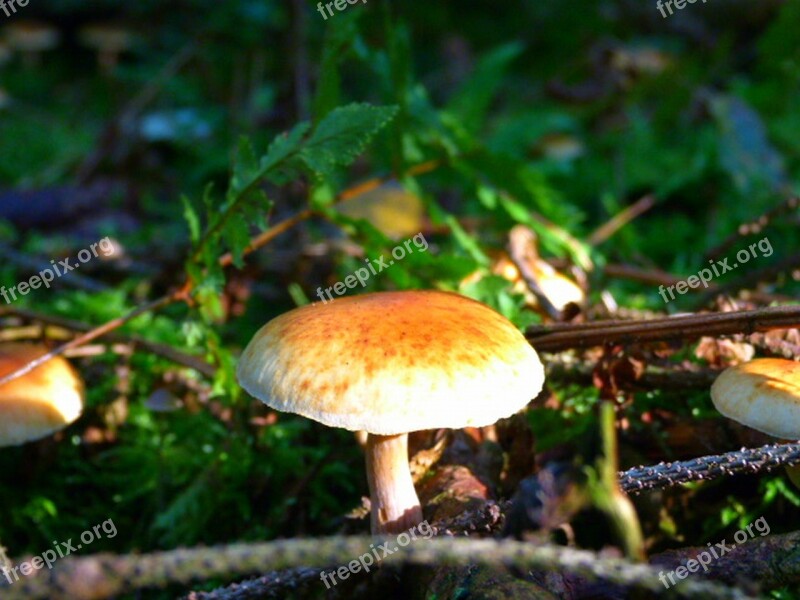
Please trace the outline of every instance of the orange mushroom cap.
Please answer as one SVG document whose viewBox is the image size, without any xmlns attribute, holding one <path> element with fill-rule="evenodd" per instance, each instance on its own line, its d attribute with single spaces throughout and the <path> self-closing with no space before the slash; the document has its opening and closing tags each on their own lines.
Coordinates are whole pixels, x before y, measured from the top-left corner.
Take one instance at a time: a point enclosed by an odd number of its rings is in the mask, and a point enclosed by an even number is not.
<svg viewBox="0 0 800 600">
<path fill-rule="evenodd" d="M 81 415 L 84 398 L 84 386 L 76 372 L 66 360 L 59 356 L 20 377 L 0 386 L 0 447 L 18 445 L 45 437 L 65 427 L 76 420 Z M 0 378 L 9 374 L 48 351 L 45 347 L 33 344 L 7 343 L 0 345 Z"/>
<path fill-rule="evenodd" d="M 489 425 L 520 410 L 541 391 L 544 380 L 544 369 L 534 349 L 512 323 L 486 305 L 457 294 L 435 291 L 403 291 L 374 293 L 317 303 L 290 311 L 270 321 L 254 337 L 245 350 L 238 366 L 238 378 L 244 389 L 276 410 L 296 413 L 331 426 L 383 435 L 394 435 L 417 430 Z"/>
</svg>

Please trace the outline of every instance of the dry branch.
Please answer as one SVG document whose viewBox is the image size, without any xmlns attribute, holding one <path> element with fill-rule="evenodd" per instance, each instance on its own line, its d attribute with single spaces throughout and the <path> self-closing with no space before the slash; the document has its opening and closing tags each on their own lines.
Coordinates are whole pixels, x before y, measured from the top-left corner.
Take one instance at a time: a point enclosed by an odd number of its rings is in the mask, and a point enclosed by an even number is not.
<svg viewBox="0 0 800 600">
<path fill-rule="evenodd" d="M 713 336 L 760 332 L 778 329 L 800 327 L 800 306 L 782 306 L 749 311 L 683 315 L 637 322 L 625 321 L 601 321 L 575 325 L 569 324 L 555 324 L 528 329 L 526 336 L 538 352 L 557 352 L 574 348 L 584 348 L 608 344 L 619 344 L 623 345 L 693 339 L 705 336 Z"/>
<path fill-rule="evenodd" d="M 300 567 L 279 571 L 274 571 L 254 579 L 233 584 L 207 592 L 191 592 L 183 600 L 254 600 L 277 599 L 285 598 L 289 591 L 295 592 L 310 585 L 319 584 L 321 570 L 317 568 Z"/>
<path fill-rule="evenodd" d="M 139 337 L 120 334 L 109 334 L 104 337 L 111 343 L 129 344 L 140 347 L 154 354 L 167 359 L 177 364 L 191 368 L 209 377 L 213 376 L 216 368 L 199 356 L 192 355 L 178 350 L 170 346 L 150 341 Z M 2 307 L 0 311 L 0 317 L 7 315 L 14 315 L 27 320 L 60 327 L 64 329 L 79 332 L 91 331 L 92 327 L 85 323 L 14 307 Z"/>
<path fill-rule="evenodd" d="M 179 550 L 142 555 L 117 556 L 104 554 L 83 558 L 66 558 L 55 564 L 52 570 L 44 570 L 11 585 L 0 588 L 0 596 L 5 600 L 101 600 L 143 588 L 182 584 L 205 578 L 233 577 L 301 565 L 310 568 L 338 566 L 371 552 L 373 544 L 377 552 L 381 540 L 365 537 L 335 537 L 328 538 L 285 540 L 254 544 L 240 544 L 210 548 Z M 540 569 L 569 573 L 592 580 L 600 580 L 658 596 L 668 594 L 658 577 L 658 571 L 652 567 L 619 559 L 604 558 L 593 552 L 550 545 L 538 545 L 520 541 L 461 538 L 435 538 L 429 540 L 419 539 L 384 558 L 384 564 L 449 565 L 475 564 L 511 567 L 523 570 Z M 673 598 L 709 597 L 736 600 L 750 597 L 740 590 L 698 579 L 685 581 L 668 593 Z M 388 550 L 396 549 L 396 540 L 390 540 Z M 784 571 L 784 575 L 796 578 L 798 573 L 791 574 Z"/>
<path fill-rule="evenodd" d="M 707 480 L 738 474 L 752 474 L 776 469 L 785 466 L 800 464 L 800 442 L 794 443 L 768 445 L 753 449 L 744 449 L 719 455 L 707 456 L 690 460 L 634 468 L 619 473 L 621 488 L 627 493 L 634 493 L 673 486 L 692 481 Z"/>
</svg>

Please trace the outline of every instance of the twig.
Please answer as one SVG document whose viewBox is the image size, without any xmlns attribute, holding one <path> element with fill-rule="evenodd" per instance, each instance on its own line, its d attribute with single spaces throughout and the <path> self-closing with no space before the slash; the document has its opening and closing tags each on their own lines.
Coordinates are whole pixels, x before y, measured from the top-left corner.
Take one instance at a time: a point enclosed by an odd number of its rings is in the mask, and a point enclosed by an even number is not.
<svg viewBox="0 0 800 600">
<path fill-rule="evenodd" d="M 800 256 L 795 255 L 784 259 L 778 264 L 762 269 L 749 271 L 746 276 L 718 286 L 709 285 L 709 289 L 703 291 L 705 292 L 696 299 L 696 305 L 701 305 L 706 303 L 717 294 L 724 294 L 743 289 L 755 287 L 758 283 L 773 281 L 785 273 L 788 273 L 800 267 Z M 754 291 L 750 293 L 751 297 L 756 297 L 760 292 Z"/>
<path fill-rule="evenodd" d="M 627 207 L 612 218 L 588 236 L 587 243 L 593 246 L 599 245 L 614 235 L 617 231 L 636 218 L 651 209 L 655 204 L 655 196 L 648 194 L 633 204 Z"/>
<path fill-rule="evenodd" d="M 641 321 L 601 321 L 576 325 L 558 323 L 529 329 L 526 336 L 537 350 L 545 352 L 556 352 L 574 348 L 584 348 L 608 344 L 636 344 L 700 338 L 704 336 L 714 336 L 792 328 L 800 326 L 800 306 L 784 306 L 748 311 L 684 315 Z"/>
<path fill-rule="evenodd" d="M 243 252 L 243 257 L 262 247 L 287 230 L 314 215 L 314 210 L 306 209 L 294 216 L 290 217 L 279 223 L 252 239 Z M 220 258 L 219 263 L 223 268 L 229 266 L 233 263 L 233 257 L 231 253 L 227 253 Z"/>
<path fill-rule="evenodd" d="M 704 258 L 704 261 L 722 256 L 735 244 L 744 236 L 758 233 L 768 226 L 773 219 L 781 214 L 793 211 L 800 207 L 800 198 L 796 197 L 790 197 L 764 214 L 753 221 L 739 226 L 736 233 L 732 234 L 720 244 L 707 252 Z"/>
<path fill-rule="evenodd" d="M 111 343 L 132 344 L 138 346 L 154 354 L 167 359 L 177 364 L 191 368 L 209 377 L 214 375 L 216 368 L 200 357 L 182 352 L 170 346 L 154 342 L 135 336 L 129 336 L 121 334 L 109 334 L 105 336 Z M 0 316 L 7 314 L 19 316 L 25 319 L 57 326 L 67 330 L 84 332 L 92 330 L 91 326 L 81 322 L 35 312 L 30 310 L 11 307 L 0 307 Z"/>
<path fill-rule="evenodd" d="M 644 373 L 636 379 L 616 381 L 624 389 L 657 389 L 680 390 L 709 389 L 719 374 L 719 370 L 710 369 L 692 369 L 684 367 L 666 368 L 648 365 Z M 562 360 L 558 355 L 547 355 L 544 360 L 548 382 L 566 382 L 592 386 L 593 382 L 594 365 L 573 360 Z"/>
<path fill-rule="evenodd" d="M 619 474 L 622 489 L 627 493 L 634 493 L 674 486 L 692 481 L 707 480 L 739 474 L 750 474 L 773 470 L 785 466 L 800 464 L 800 442 L 794 443 L 768 445 L 753 449 L 744 449 L 719 455 L 707 456 L 686 461 L 663 463 L 657 465 L 632 468 Z"/>
<path fill-rule="evenodd" d="M 376 550 L 383 559 L 382 540 L 366 537 L 335 537 L 327 538 L 284 540 L 264 543 L 234 545 L 123 556 L 103 554 L 84 558 L 66 558 L 57 562 L 51 570 L 40 570 L 33 575 L 0 589 L 3 600 L 100 600 L 147 587 L 162 587 L 172 584 L 185 584 L 193 580 L 237 576 L 301 565 L 310 568 L 341 565 Z M 711 597 L 734 600 L 749 598 L 744 592 L 720 584 L 698 579 L 686 580 L 668 592 L 659 580 L 657 568 L 642 564 L 633 564 L 625 560 L 605 558 L 593 552 L 550 545 L 537 545 L 521 541 L 463 538 L 416 539 L 397 552 L 397 540 L 387 541 L 388 554 L 382 564 L 451 565 L 477 564 L 532 569 L 555 570 L 625 586 L 631 590 L 675 598 Z"/>
<path fill-rule="evenodd" d="M 16 370 L 0 378 L 0 387 L 12 380 L 22 376 L 55 357 L 60 355 L 69 350 L 95 340 L 126 324 L 142 314 L 162 308 L 180 300 L 183 300 L 187 292 L 181 289 L 137 308 L 126 315 L 110 321 L 85 333 L 37 358 Z"/>
<path fill-rule="evenodd" d="M 509 242 L 507 247 L 510 259 L 514 264 L 523 280 L 540 305 L 554 321 L 562 321 L 561 310 L 554 306 L 550 299 L 544 292 L 531 265 L 538 259 L 537 240 L 535 233 L 531 229 L 518 224 L 509 231 Z"/>
<path fill-rule="evenodd" d="M 298 567 L 279 571 L 273 571 L 255 579 L 234 584 L 208 592 L 192 592 L 183 598 L 183 600 L 250 600 L 281 599 L 286 598 L 288 590 L 297 592 L 299 588 L 305 587 L 312 583 L 319 584 L 321 570 L 316 568 Z"/>
</svg>

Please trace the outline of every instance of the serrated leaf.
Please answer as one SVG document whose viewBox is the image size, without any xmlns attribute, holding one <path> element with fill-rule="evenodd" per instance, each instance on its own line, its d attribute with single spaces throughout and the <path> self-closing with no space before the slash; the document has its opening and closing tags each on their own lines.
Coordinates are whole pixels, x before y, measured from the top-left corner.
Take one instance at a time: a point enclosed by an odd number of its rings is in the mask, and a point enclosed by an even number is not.
<svg viewBox="0 0 800 600">
<path fill-rule="evenodd" d="M 259 164 L 251 143 L 247 138 L 241 137 L 239 140 L 238 149 L 230 182 L 230 193 L 237 194 L 243 191 L 253 180 L 258 178 L 259 174 Z"/>
<path fill-rule="evenodd" d="M 203 203 L 206 208 L 210 210 L 214 203 L 214 199 L 212 195 L 213 189 L 213 183 L 208 183 L 204 189 L 203 198 Z"/>
<path fill-rule="evenodd" d="M 348 165 L 362 152 L 373 136 L 391 120 L 397 112 L 397 106 L 374 106 L 366 104 L 352 104 L 331 111 L 316 127 L 300 153 L 302 159 L 308 167 L 320 177 L 328 176 L 335 168 Z"/>
<path fill-rule="evenodd" d="M 249 233 L 250 229 L 249 225 L 243 214 L 239 212 L 230 216 L 223 230 L 223 238 L 228 242 L 234 265 L 238 268 L 244 267 L 243 254 L 250 241 Z"/>
<path fill-rule="evenodd" d="M 276 137 L 270 145 L 266 154 L 260 161 L 260 177 L 267 177 L 279 186 L 295 177 L 298 165 L 294 159 L 293 155 L 299 152 L 303 138 L 310 128 L 310 122 L 301 122 L 289 131 Z"/>
<path fill-rule="evenodd" d="M 267 227 L 268 216 L 273 206 L 273 202 L 269 200 L 266 194 L 260 189 L 255 192 L 256 197 L 250 197 L 248 201 L 242 204 L 241 213 L 246 222 L 252 227 L 262 230 Z"/>
</svg>

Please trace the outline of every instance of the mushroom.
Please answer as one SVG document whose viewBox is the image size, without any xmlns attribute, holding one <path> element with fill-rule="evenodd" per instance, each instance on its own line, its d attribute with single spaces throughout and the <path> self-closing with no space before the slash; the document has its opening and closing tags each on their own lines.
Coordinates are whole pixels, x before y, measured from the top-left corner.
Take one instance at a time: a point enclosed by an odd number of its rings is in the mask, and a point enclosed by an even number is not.
<svg viewBox="0 0 800 600">
<path fill-rule="evenodd" d="M 105 23 L 97 23 L 83 27 L 79 33 L 79 39 L 84 46 L 96 50 L 98 54 L 98 64 L 102 70 L 107 72 L 113 70 L 117 65 L 120 54 L 132 47 L 134 39 L 128 29 L 118 25 Z"/>
<path fill-rule="evenodd" d="M 23 54 L 23 63 L 29 67 L 39 66 L 40 58 L 40 53 L 53 49 L 58 45 L 60 38 L 58 30 L 48 24 L 36 21 L 18 21 L 8 25 L 4 28 L 5 40 L 10 48 Z"/>
<path fill-rule="evenodd" d="M 797 441 L 800 437 L 800 363 L 790 360 L 774 358 L 761 358 L 728 368 L 716 379 L 711 389 L 711 398 L 718 411 L 730 419 L 779 439 Z M 800 465 L 786 467 L 787 474 L 796 486 L 800 488 Z"/>
<path fill-rule="evenodd" d="M 485 305 L 457 294 L 435 291 L 373 292 L 298 308 L 276 317 L 259 330 L 245 349 L 238 366 L 238 380 L 246 391 L 276 410 L 296 413 L 330 426 L 367 431 L 366 468 L 371 501 L 371 526 L 373 534 L 399 533 L 422 522 L 422 510 L 410 475 L 407 445 L 408 433 L 415 430 L 487 426 L 520 410 L 542 390 L 545 371 L 534 349 L 511 322 Z"/>
<path fill-rule="evenodd" d="M 359 194 L 338 204 L 335 209 L 340 213 L 352 219 L 365 219 L 390 239 L 399 239 L 410 236 L 425 229 L 425 210 L 422 200 L 416 195 L 408 191 L 395 181 L 390 182 Z"/>
<path fill-rule="evenodd" d="M 64 357 L 56 357 L 20 377 L 0 386 L 0 447 L 13 446 L 40 439 L 62 429 L 76 420 L 82 412 L 84 393 L 83 382 Z M 7 375 L 48 351 L 45 347 L 33 344 L 15 343 L 0 344 L 0 377 Z"/>
<path fill-rule="evenodd" d="M 83 384 L 78 375 L 66 360 L 58 356 L 20 377 L 0 386 L 0 448 L 19 445 L 45 437 L 65 427 L 76 420 L 82 412 L 84 393 Z M 10 374 L 47 351 L 44 347 L 32 344 L 14 343 L 0 344 L 0 378 Z M 0 570 L 9 563 L 0 543 Z"/>
<path fill-rule="evenodd" d="M 577 284 L 557 271 L 538 254 L 536 233 L 524 226 L 516 225 L 509 233 L 509 253 L 503 252 L 496 253 L 491 268 L 491 274 L 498 275 L 513 284 L 512 291 L 524 296 L 526 306 L 535 310 L 544 317 L 560 320 L 566 315 L 575 314 L 586 301 L 585 293 Z M 461 287 L 477 283 L 487 275 L 486 270 L 477 270 L 461 280 Z"/>
</svg>

